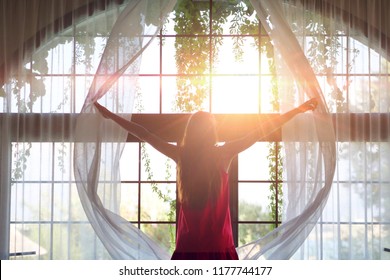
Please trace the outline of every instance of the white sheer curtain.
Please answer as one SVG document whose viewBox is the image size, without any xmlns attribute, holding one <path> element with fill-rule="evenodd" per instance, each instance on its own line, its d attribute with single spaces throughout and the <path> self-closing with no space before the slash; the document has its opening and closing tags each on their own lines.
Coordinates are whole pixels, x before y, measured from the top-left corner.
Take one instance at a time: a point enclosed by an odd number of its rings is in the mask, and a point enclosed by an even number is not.
<svg viewBox="0 0 390 280">
<path fill-rule="evenodd" d="M 322 35 L 311 28 L 297 30 L 299 40 L 304 47 L 324 91 L 325 97 L 335 120 L 337 143 L 337 164 L 334 183 L 326 206 L 320 221 L 308 237 L 304 245 L 296 254 L 295 258 L 338 259 L 389 259 L 389 254 L 386 250 L 390 244 L 388 207 L 389 195 L 389 113 L 389 25 L 382 25 L 386 17 L 384 12 L 389 10 L 389 1 L 345 1 L 331 5 L 332 1 L 323 1 L 323 4 L 304 2 L 300 7 L 302 11 L 316 11 L 316 16 L 312 18 L 326 35 Z M 298 18 L 302 18 L 302 12 L 285 9 L 286 18 L 291 22 L 296 22 Z M 318 43 L 316 52 L 309 54 L 313 49 L 310 42 Z M 306 18 L 307 26 L 310 18 Z M 329 40 L 324 45 L 325 39 Z"/>
<path fill-rule="evenodd" d="M 20 256 L 49 259 L 76 259 L 107 258 L 128 259 L 169 258 L 167 254 L 141 232 L 117 215 L 120 194 L 116 184 L 119 178 L 116 170 L 126 134 L 102 120 L 99 115 L 93 114 L 92 102 L 105 95 L 105 105 L 117 113 L 126 113 L 130 117 L 141 53 L 159 31 L 168 11 L 172 10 L 173 1 L 125 1 L 125 8 L 117 1 L 86 1 L 37 1 L 5 1 L 1 3 L 2 26 L 1 30 L 6 39 L 1 45 L 1 81 L 5 84 L 1 88 L 1 129 L 7 132 L 1 134 L 1 202 L 1 222 L 5 230 L 1 232 L 1 258 Z M 75 179 L 80 195 L 75 197 Z M 85 210 L 79 209 L 79 197 Z M 110 255 L 102 250 L 102 241 Z M 24 18 L 24 21 L 15 21 L 13 17 Z M 75 120 L 73 113 L 80 113 L 80 117 Z M 74 170 L 68 164 L 75 161 Z M 90 224 L 84 223 L 87 217 Z"/>
<path fill-rule="evenodd" d="M 111 109 L 117 113 L 131 112 L 136 88 L 136 76 L 139 70 L 139 64 L 143 50 L 148 46 L 153 38 L 158 34 L 167 15 L 173 8 L 175 1 L 143 1 L 130 1 L 117 20 L 111 32 L 95 77 L 83 108 L 77 121 L 76 132 L 76 140 L 81 142 L 75 144 L 75 175 L 82 204 L 90 222 L 101 240 L 113 258 L 118 259 L 160 259 L 169 258 L 169 255 L 139 229 L 118 215 L 117 195 L 116 186 L 120 181 L 119 172 L 119 161 L 122 150 L 127 137 L 127 132 L 117 126 L 113 126 L 112 121 L 107 121 L 95 114 L 93 102 L 104 96 L 111 95 L 108 99 L 112 102 Z M 105 181 L 110 185 L 109 189 L 111 193 L 106 195 L 106 201 L 110 203 L 112 209 L 107 209 L 107 203 L 102 203 L 99 188 L 105 189 Z M 124 92 L 109 89 L 123 76 L 127 77 L 122 82 L 127 83 Z M 102 150 L 102 141 L 108 141 L 112 142 Z M 104 167 L 100 160 L 104 158 Z M 102 151 L 106 152 L 102 158 Z"/>
<path fill-rule="evenodd" d="M 389 179 L 388 175 L 389 159 L 389 83 L 389 51 L 388 42 L 389 26 L 381 24 L 385 17 L 384 11 L 389 10 L 389 3 L 385 1 L 362 2 L 345 1 L 338 3 L 334 1 L 323 1 L 321 4 L 301 1 L 302 5 L 297 5 L 298 9 L 290 9 L 285 6 L 284 12 L 306 54 L 323 90 L 330 112 L 334 114 L 337 141 L 337 164 L 334 183 L 329 195 L 329 200 L 318 223 L 306 240 L 304 246 L 295 254 L 294 258 L 337 259 L 388 259 L 389 255 L 385 250 L 389 245 L 390 239 L 388 229 L 388 211 L 384 205 L 389 199 Z M 292 1 L 286 1 L 288 5 Z"/>
<path fill-rule="evenodd" d="M 332 122 L 320 87 L 310 65 L 289 24 L 285 19 L 281 1 L 251 1 L 262 23 L 274 44 L 276 52 L 278 83 L 281 107 L 282 111 L 287 111 L 309 98 L 318 98 L 319 106 L 313 115 L 300 116 L 283 128 L 283 136 L 285 155 L 284 171 L 285 177 L 285 214 L 282 225 L 262 238 L 239 248 L 240 257 L 247 259 L 257 259 L 261 257 L 269 259 L 289 259 L 302 244 L 316 223 L 326 203 L 332 183 L 335 167 L 335 137 Z"/>
<path fill-rule="evenodd" d="M 100 52 L 100 44 L 104 43 L 122 7 L 113 1 L 96 1 L 92 3 L 88 0 L 62 1 L 34 1 L 2 1 L 0 5 L 2 39 L 1 44 L 0 76 L 1 148 L 1 216 L 0 220 L 2 226 L 0 247 L 1 259 L 15 258 L 54 259 L 76 259 L 109 258 L 90 226 L 84 222 L 86 218 L 78 202 L 78 197 L 70 164 L 73 160 L 72 152 L 74 113 L 79 112 L 87 94 L 90 83 L 91 72 L 95 72 L 95 54 Z"/>
<path fill-rule="evenodd" d="M 258 251 L 256 257 L 263 252 L 266 258 L 341 259 L 387 259 L 390 240 L 388 228 L 389 216 L 385 204 L 390 199 L 388 170 L 389 166 L 389 50 L 388 43 L 389 26 L 383 24 L 386 15 L 382 12 L 390 7 L 386 1 L 367 2 L 363 1 L 278 1 L 266 1 L 258 6 L 252 1 L 264 25 L 268 30 L 279 55 L 279 87 L 282 105 L 287 110 L 295 102 L 302 100 L 303 96 L 320 96 L 324 106 L 312 116 L 300 116 L 283 129 L 285 152 L 285 191 L 287 202 L 283 226 L 251 246 L 251 250 L 268 238 L 273 240 Z M 336 135 L 332 133 L 332 121 L 327 112 L 333 113 Z M 287 22 L 296 39 L 291 38 L 292 32 L 283 33 Z M 274 242 L 276 247 L 267 252 L 266 248 Z M 332 177 L 335 169 L 335 179 L 332 187 Z M 272 15 L 281 15 L 281 21 Z M 334 139 L 338 140 L 335 150 Z M 289 227 L 295 232 L 290 235 Z M 297 220 L 296 228 L 292 223 Z M 293 41 L 299 42 L 299 48 Z M 290 62 L 295 61 L 292 68 Z"/>
</svg>

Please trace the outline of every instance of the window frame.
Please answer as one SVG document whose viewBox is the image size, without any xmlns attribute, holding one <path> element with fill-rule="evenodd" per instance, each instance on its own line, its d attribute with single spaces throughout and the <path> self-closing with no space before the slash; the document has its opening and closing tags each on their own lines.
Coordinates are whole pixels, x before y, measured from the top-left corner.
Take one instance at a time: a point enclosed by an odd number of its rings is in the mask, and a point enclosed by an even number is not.
<svg viewBox="0 0 390 280">
<path fill-rule="evenodd" d="M 27 142 L 47 142 L 51 143 L 62 142 L 70 143 L 74 141 L 73 136 L 74 127 L 77 114 L 56 114 L 48 116 L 47 114 L 0 114 L 1 131 L 9 127 L 8 133 L 2 135 L 2 155 L 6 158 L 11 156 L 11 143 L 20 138 Z M 348 141 L 355 142 L 385 142 L 390 141 L 389 135 L 385 132 L 389 130 L 390 124 L 386 113 L 371 114 L 367 113 L 349 114 L 337 114 L 332 114 L 337 143 Z M 177 142 L 190 114 L 132 114 L 132 120 L 140 124 L 167 141 Z M 252 129 L 258 122 L 278 114 L 241 115 L 233 114 L 217 114 L 216 117 L 221 141 L 228 141 L 239 137 Z M 241 221 L 237 218 L 239 214 L 238 207 L 239 201 L 238 196 L 239 182 L 249 182 L 239 179 L 238 172 L 238 158 L 233 161 L 229 174 L 230 192 L 231 201 L 230 206 L 233 232 L 236 245 L 238 244 L 238 227 L 242 224 L 271 224 L 276 226 L 282 222 L 280 220 L 256 221 Z M 281 129 L 261 141 L 262 142 L 281 142 Z M 143 224 L 172 224 L 172 222 L 164 221 L 152 221 L 146 222 L 139 219 L 135 223 L 139 227 Z M 37 134 L 41 127 L 49 127 L 52 133 L 43 138 Z M 1 171 L 2 184 L 6 180 L 10 180 L 10 167 Z M 130 143 L 142 143 L 130 133 L 126 141 Z M 10 203 L 2 204 L 4 209 L 8 208 L 6 212 L 9 220 Z M 346 130 L 344 124 L 349 124 L 349 129 Z M 249 181 L 254 184 L 262 181 Z M 378 135 L 375 139 L 369 135 Z M 261 183 L 270 183 L 273 181 L 266 181 Z M 9 174 L 6 174 L 5 170 L 9 170 Z M 139 184 L 145 183 L 139 180 Z M 9 226 L 13 221 L 9 221 Z M 168 183 L 176 183 L 172 181 Z"/>
</svg>

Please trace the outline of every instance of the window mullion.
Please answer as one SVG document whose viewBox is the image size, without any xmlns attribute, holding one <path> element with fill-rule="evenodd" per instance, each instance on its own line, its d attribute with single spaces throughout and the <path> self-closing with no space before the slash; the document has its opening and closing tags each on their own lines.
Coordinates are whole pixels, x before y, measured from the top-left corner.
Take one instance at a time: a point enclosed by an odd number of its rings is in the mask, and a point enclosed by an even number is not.
<svg viewBox="0 0 390 280">
<path fill-rule="evenodd" d="M 233 235 L 234 242 L 236 247 L 238 246 L 238 219 L 239 221 L 238 214 L 238 200 L 239 202 L 238 193 L 238 157 L 235 157 L 232 161 L 229 171 L 229 175 L 230 197 L 230 210 Z"/>
<path fill-rule="evenodd" d="M 139 230 L 141 226 L 141 186 L 141 179 L 142 157 L 142 143 L 140 142 L 138 142 L 138 182 L 138 215 L 137 219 L 138 219 L 137 223 Z"/>
<path fill-rule="evenodd" d="M 0 222 L 3 226 L 3 228 L 0 232 L 0 259 L 4 260 L 9 258 L 10 246 L 10 210 L 11 204 L 10 200 L 11 196 L 11 183 L 12 149 L 10 138 L 10 125 L 9 118 L 5 117 L 0 120 L 0 127 L 2 132 L 0 135 L 0 156 L 2 164 L 0 166 Z"/>
</svg>

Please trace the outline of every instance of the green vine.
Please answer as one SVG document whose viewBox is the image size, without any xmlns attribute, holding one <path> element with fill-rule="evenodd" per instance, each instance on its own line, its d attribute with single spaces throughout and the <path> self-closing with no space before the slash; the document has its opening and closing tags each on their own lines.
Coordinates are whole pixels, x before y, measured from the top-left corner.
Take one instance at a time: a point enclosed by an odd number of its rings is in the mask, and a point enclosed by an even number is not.
<svg viewBox="0 0 390 280">
<path fill-rule="evenodd" d="M 176 82 L 178 91 L 176 98 L 176 109 L 180 112 L 193 112 L 202 108 L 208 92 L 207 81 L 208 77 L 205 74 L 209 65 L 207 62 L 210 54 L 210 40 L 206 37 L 181 36 L 176 38 L 175 43 L 175 47 L 176 51 L 175 56 L 177 69 L 179 74 L 185 74 L 178 77 Z M 179 35 L 195 34 L 206 35 L 209 29 L 209 15 L 207 2 L 195 2 L 187 0 L 185 1 L 179 1 L 174 12 L 174 17 L 173 19 L 175 23 L 174 30 Z"/>
<path fill-rule="evenodd" d="M 144 163 L 145 171 L 147 175 L 147 181 L 149 181 L 151 185 L 152 191 L 157 195 L 158 199 L 165 203 L 169 203 L 169 210 L 167 216 L 169 222 L 174 222 L 176 218 L 176 200 L 171 198 L 171 192 L 168 188 L 167 192 L 163 192 L 156 182 L 154 181 L 154 177 L 152 169 L 152 165 L 149 153 L 145 142 L 141 142 L 141 157 Z M 135 107 L 138 113 L 142 112 L 144 109 L 142 102 L 142 94 L 138 89 L 137 91 Z M 175 227 L 170 224 L 169 228 L 170 242 L 170 250 L 173 251 L 175 246 Z M 172 167 L 169 159 L 166 159 L 165 166 L 165 180 L 168 181 L 171 179 L 172 175 L 171 171 Z"/>
<path fill-rule="evenodd" d="M 169 210 L 167 216 L 169 222 L 174 222 L 176 217 L 176 200 L 171 198 L 171 192 L 169 189 L 165 192 L 163 192 L 156 182 L 153 181 L 154 177 L 153 174 L 151 161 L 147 149 L 146 143 L 142 142 L 141 145 L 141 149 L 142 159 L 144 162 L 145 171 L 147 175 L 147 179 L 150 183 L 153 191 L 162 202 L 169 204 Z M 174 243 L 175 237 L 175 227 L 170 224 L 169 228 L 170 240 L 170 250 L 174 250 L 175 241 Z M 165 179 L 168 181 L 171 177 L 170 168 L 171 168 L 168 158 L 165 163 L 166 169 L 166 174 Z"/>
<path fill-rule="evenodd" d="M 14 158 L 13 162 L 15 163 L 13 170 L 12 168 L 12 173 L 11 180 L 12 184 L 16 181 L 23 178 L 24 174 L 25 169 L 26 171 L 28 157 L 30 156 L 32 147 L 32 143 L 30 142 L 26 142 L 28 143 L 15 143 L 13 156 Z"/>
<path fill-rule="evenodd" d="M 347 105 L 347 101 L 345 96 L 345 92 L 352 81 L 347 81 L 341 86 L 337 83 L 334 73 L 339 63 L 338 55 L 340 55 L 340 51 L 343 50 L 348 53 L 349 59 L 347 66 L 347 71 L 350 72 L 360 51 L 355 48 L 342 48 L 341 37 L 331 33 L 331 23 L 330 19 L 324 18 L 322 20 L 315 14 L 307 12 L 305 16 L 306 24 L 305 32 L 310 34 L 310 40 L 308 45 L 307 54 L 308 59 L 315 73 L 317 74 L 326 76 L 326 82 L 330 88 L 328 105 L 334 112 L 339 113 L 345 112 L 348 110 Z M 341 34 L 342 30 L 336 30 L 332 33 Z"/>
<path fill-rule="evenodd" d="M 177 35 L 175 42 L 175 59 L 179 75 L 176 82 L 178 91 L 176 96 L 175 109 L 179 112 L 192 112 L 204 109 L 210 89 L 208 85 L 209 73 L 212 73 L 212 67 L 218 59 L 218 49 L 223 44 L 222 37 L 214 35 L 223 34 L 223 27 L 229 16 L 233 16 L 234 18 L 230 27 L 230 32 L 249 32 L 253 19 L 253 9 L 249 9 L 250 5 L 245 5 L 248 1 L 241 1 L 233 0 L 212 2 L 211 11 L 209 1 L 199 1 L 183 0 L 178 2 L 174 11 L 174 29 Z M 238 35 L 234 39 L 235 48 L 234 49 L 236 58 L 239 59 L 242 55 L 242 40 Z M 191 34 L 200 36 L 185 36 Z M 212 36 L 209 36 L 212 28 Z"/>
<path fill-rule="evenodd" d="M 272 142 L 268 144 L 268 155 L 267 157 L 268 161 L 269 177 L 271 182 L 269 187 L 270 193 L 268 197 L 269 201 L 269 206 L 271 219 L 275 221 L 274 228 L 278 226 L 277 222 L 281 222 L 281 216 L 283 209 L 283 185 L 282 183 L 283 173 L 282 145 L 278 142 Z M 274 48 L 270 40 L 263 40 L 262 43 L 263 52 L 265 52 L 271 75 L 271 97 L 270 99 L 273 112 L 279 112 L 279 95 L 277 77 L 274 56 Z"/>
<path fill-rule="evenodd" d="M 217 59 L 218 47 L 221 43 L 220 39 L 215 39 L 212 43 L 208 37 L 198 38 L 182 36 L 184 37 L 177 37 L 175 45 L 176 51 L 176 62 L 177 68 L 180 74 L 187 74 L 177 78 L 178 93 L 176 101 L 176 108 L 182 112 L 191 112 L 202 109 L 207 96 L 207 76 L 202 75 L 210 71 L 207 62 L 210 55 L 212 55 L 212 63 Z M 259 30 L 259 22 L 255 16 L 255 12 L 249 1 L 228 1 L 224 2 L 213 2 L 212 7 L 213 33 L 218 34 L 222 32 L 222 25 L 226 22 L 228 17 L 231 17 L 229 29 L 231 35 L 238 34 L 243 35 L 258 34 Z M 209 28 L 209 3 L 186 0 L 180 1 L 175 11 L 175 30 L 178 35 L 185 34 L 208 34 Z M 273 220 L 280 219 L 277 214 L 281 213 L 283 204 L 282 195 L 282 166 L 281 147 L 280 143 L 269 143 L 268 163 L 271 183 L 270 185 L 269 206 Z M 267 54 L 268 61 L 272 76 L 272 106 L 274 111 L 279 111 L 276 71 L 273 58 L 273 46 L 269 40 L 261 40 L 262 51 Z M 244 40 L 242 36 L 233 36 L 233 50 L 236 61 L 242 61 L 244 50 Z M 260 48 L 260 37 L 254 36 L 256 47 Z"/>
</svg>

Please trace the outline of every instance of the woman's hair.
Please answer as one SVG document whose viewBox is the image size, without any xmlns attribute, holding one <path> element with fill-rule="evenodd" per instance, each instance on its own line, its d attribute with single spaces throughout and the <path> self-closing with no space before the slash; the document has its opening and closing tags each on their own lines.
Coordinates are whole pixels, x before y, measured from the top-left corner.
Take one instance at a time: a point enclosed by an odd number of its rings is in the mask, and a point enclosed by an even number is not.
<svg viewBox="0 0 390 280">
<path fill-rule="evenodd" d="M 210 199 L 216 198 L 219 194 L 221 187 L 221 179 L 220 170 L 216 153 L 217 136 L 214 116 L 209 113 L 200 111 L 192 115 L 188 121 L 180 147 L 180 155 L 177 168 L 178 172 L 178 185 L 179 199 L 180 203 L 184 204 L 192 208 L 200 208 L 205 206 L 206 202 Z"/>
</svg>

